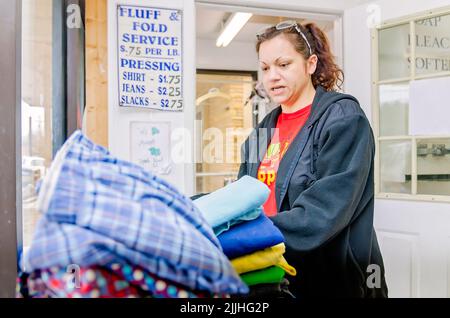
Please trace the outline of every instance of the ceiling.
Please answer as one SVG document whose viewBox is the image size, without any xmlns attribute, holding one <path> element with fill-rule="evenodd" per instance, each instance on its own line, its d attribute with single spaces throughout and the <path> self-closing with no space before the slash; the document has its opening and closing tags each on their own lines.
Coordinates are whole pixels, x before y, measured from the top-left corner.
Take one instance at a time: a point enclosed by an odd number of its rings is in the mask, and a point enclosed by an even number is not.
<svg viewBox="0 0 450 318">
<path fill-rule="evenodd" d="M 216 10 L 214 10 L 198 7 L 196 11 L 196 21 L 197 38 L 207 40 L 216 40 L 221 32 L 223 26 L 232 13 Z M 256 39 L 255 35 L 261 30 L 265 28 L 287 19 L 292 20 L 292 18 L 262 15 L 253 15 L 247 23 L 236 36 L 232 41 L 245 42 L 254 42 Z M 315 21 L 320 27 L 326 31 L 332 28 L 332 23 L 324 21 Z M 305 19 L 294 19 L 301 23 Z"/>
<path fill-rule="evenodd" d="M 197 38 L 207 40 L 216 40 L 220 33 L 223 25 L 224 25 L 227 19 L 232 13 L 209 7 L 197 6 L 196 11 L 196 22 Z M 255 35 L 261 30 L 278 22 L 289 19 L 292 20 L 292 18 L 288 18 L 275 16 L 261 15 L 254 15 L 242 29 L 238 34 L 233 41 L 246 42 L 255 42 Z M 350 7 L 370 2 L 369 0 L 341 0 L 342 7 L 339 9 L 343 10 Z M 332 29 L 333 25 L 330 21 L 317 21 L 313 21 L 318 24 L 325 32 Z M 304 19 L 294 19 L 300 22 L 304 21 Z M 336 4 L 335 0 L 332 2 Z"/>
</svg>

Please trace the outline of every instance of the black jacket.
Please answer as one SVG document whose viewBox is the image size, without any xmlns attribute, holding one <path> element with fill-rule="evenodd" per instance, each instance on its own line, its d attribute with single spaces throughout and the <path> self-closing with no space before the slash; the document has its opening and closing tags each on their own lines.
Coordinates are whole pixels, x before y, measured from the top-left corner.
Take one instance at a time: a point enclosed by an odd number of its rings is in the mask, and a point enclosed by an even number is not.
<svg viewBox="0 0 450 318">
<path fill-rule="evenodd" d="M 357 100 L 352 96 L 334 92 L 327 92 L 321 87 L 317 87 L 309 118 L 292 143 L 280 163 L 276 180 L 276 199 L 279 213 L 271 219 L 286 237 L 286 260 L 298 270 L 298 275 L 294 278 L 288 277 L 290 281 L 290 290 L 298 297 L 387 297 L 387 288 L 384 276 L 384 265 L 373 226 L 374 206 L 374 154 L 375 150 L 373 134 L 369 123 Z M 267 115 L 245 142 L 242 149 L 242 162 L 239 173 L 239 178 L 246 174 L 257 178 L 257 170 L 270 142 L 281 108 L 279 107 Z M 368 265 L 378 265 L 374 269 Z"/>
</svg>

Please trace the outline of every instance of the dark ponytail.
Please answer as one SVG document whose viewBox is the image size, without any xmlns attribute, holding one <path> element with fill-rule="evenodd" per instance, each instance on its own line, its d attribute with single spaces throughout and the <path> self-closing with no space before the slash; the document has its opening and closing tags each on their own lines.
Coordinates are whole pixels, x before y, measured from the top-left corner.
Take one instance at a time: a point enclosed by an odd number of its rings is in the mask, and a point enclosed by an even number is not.
<svg viewBox="0 0 450 318">
<path fill-rule="evenodd" d="M 314 23 L 309 23 L 305 25 L 298 24 L 300 29 L 307 39 L 312 51 L 318 58 L 317 67 L 315 73 L 311 76 L 313 87 L 321 86 L 327 91 L 331 91 L 337 88 L 341 89 L 344 80 L 344 76 L 343 72 L 335 62 L 335 59 L 331 51 L 328 39 L 324 32 Z M 257 40 L 256 49 L 259 54 L 260 45 L 264 42 L 282 34 L 286 35 L 286 37 L 293 45 L 297 52 L 301 54 L 306 60 L 311 56 L 308 44 L 307 44 L 302 36 L 298 33 L 294 27 L 278 30 L 275 26 L 268 29 L 262 34 L 258 35 Z"/>
<path fill-rule="evenodd" d="M 303 26 L 308 32 L 313 43 L 313 53 L 317 55 L 318 59 L 317 68 L 314 74 L 312 74 L 312 82 L 314 87 L 321 86 L 328 91 L 334 90 L 336 88 L 341 89 L 344 79 L 344 73 L 335 62 L 335 58 L 331 51 L 329 41 L 324 32 L 314 23 L 309 23 Z"/>
</svg>

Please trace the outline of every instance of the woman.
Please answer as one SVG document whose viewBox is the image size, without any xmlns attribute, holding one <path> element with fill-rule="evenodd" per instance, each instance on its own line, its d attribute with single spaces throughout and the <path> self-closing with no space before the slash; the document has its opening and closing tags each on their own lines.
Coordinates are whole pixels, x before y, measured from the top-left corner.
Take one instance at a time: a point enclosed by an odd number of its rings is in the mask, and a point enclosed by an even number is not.
<svg viewBox="0 0 450 318">
<path fill-rule="evenodd" d="M 267 184 L 272 193 L 264 206 L 264 211 L 285 236 L 287 249 L 286 260 L 299 270 L 297 277 L 290 280 L 290 290 L 298 297 L 387 297 L 387 288 L 384 277 L 384 265 L 373 227 L 374 201 L 374 177 L 373 173 L 374 139 L 370 125 L 363 111 L 354 97 L 333 91 L 343 82 L 343 73 L 335 63 L 325 34 L 313 23 L 300 25 L 292 21 L 286 21 L 267 29 L 258 36 L 256 47 L 259 57 L 264 87 L 272 100 L 280 105 L 265 117 L 243 145 L 243 162 L 238 176 L 250 175 Z"/>
</svg>

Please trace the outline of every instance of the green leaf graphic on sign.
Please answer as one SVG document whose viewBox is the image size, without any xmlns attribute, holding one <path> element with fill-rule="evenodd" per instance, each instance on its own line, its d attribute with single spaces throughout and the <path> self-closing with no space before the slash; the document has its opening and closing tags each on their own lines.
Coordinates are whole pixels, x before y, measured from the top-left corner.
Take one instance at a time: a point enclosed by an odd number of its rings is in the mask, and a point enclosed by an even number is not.
<svg viewBox="0 0 450 318">
<path fill-rule="evenodd" d="M 160 156 L 161 152 L 162 151 L 158 148 L 153 147 L 149 149 L 150 152 L 152 156 Z"/>
<path fill-rule="evenodd" d="M 159 134 L 160 133 L 159 128 L 158 130 L 155 126 L 153 129 L 152 127 L 152 134 L 153 136 Z"/>
</svg>

